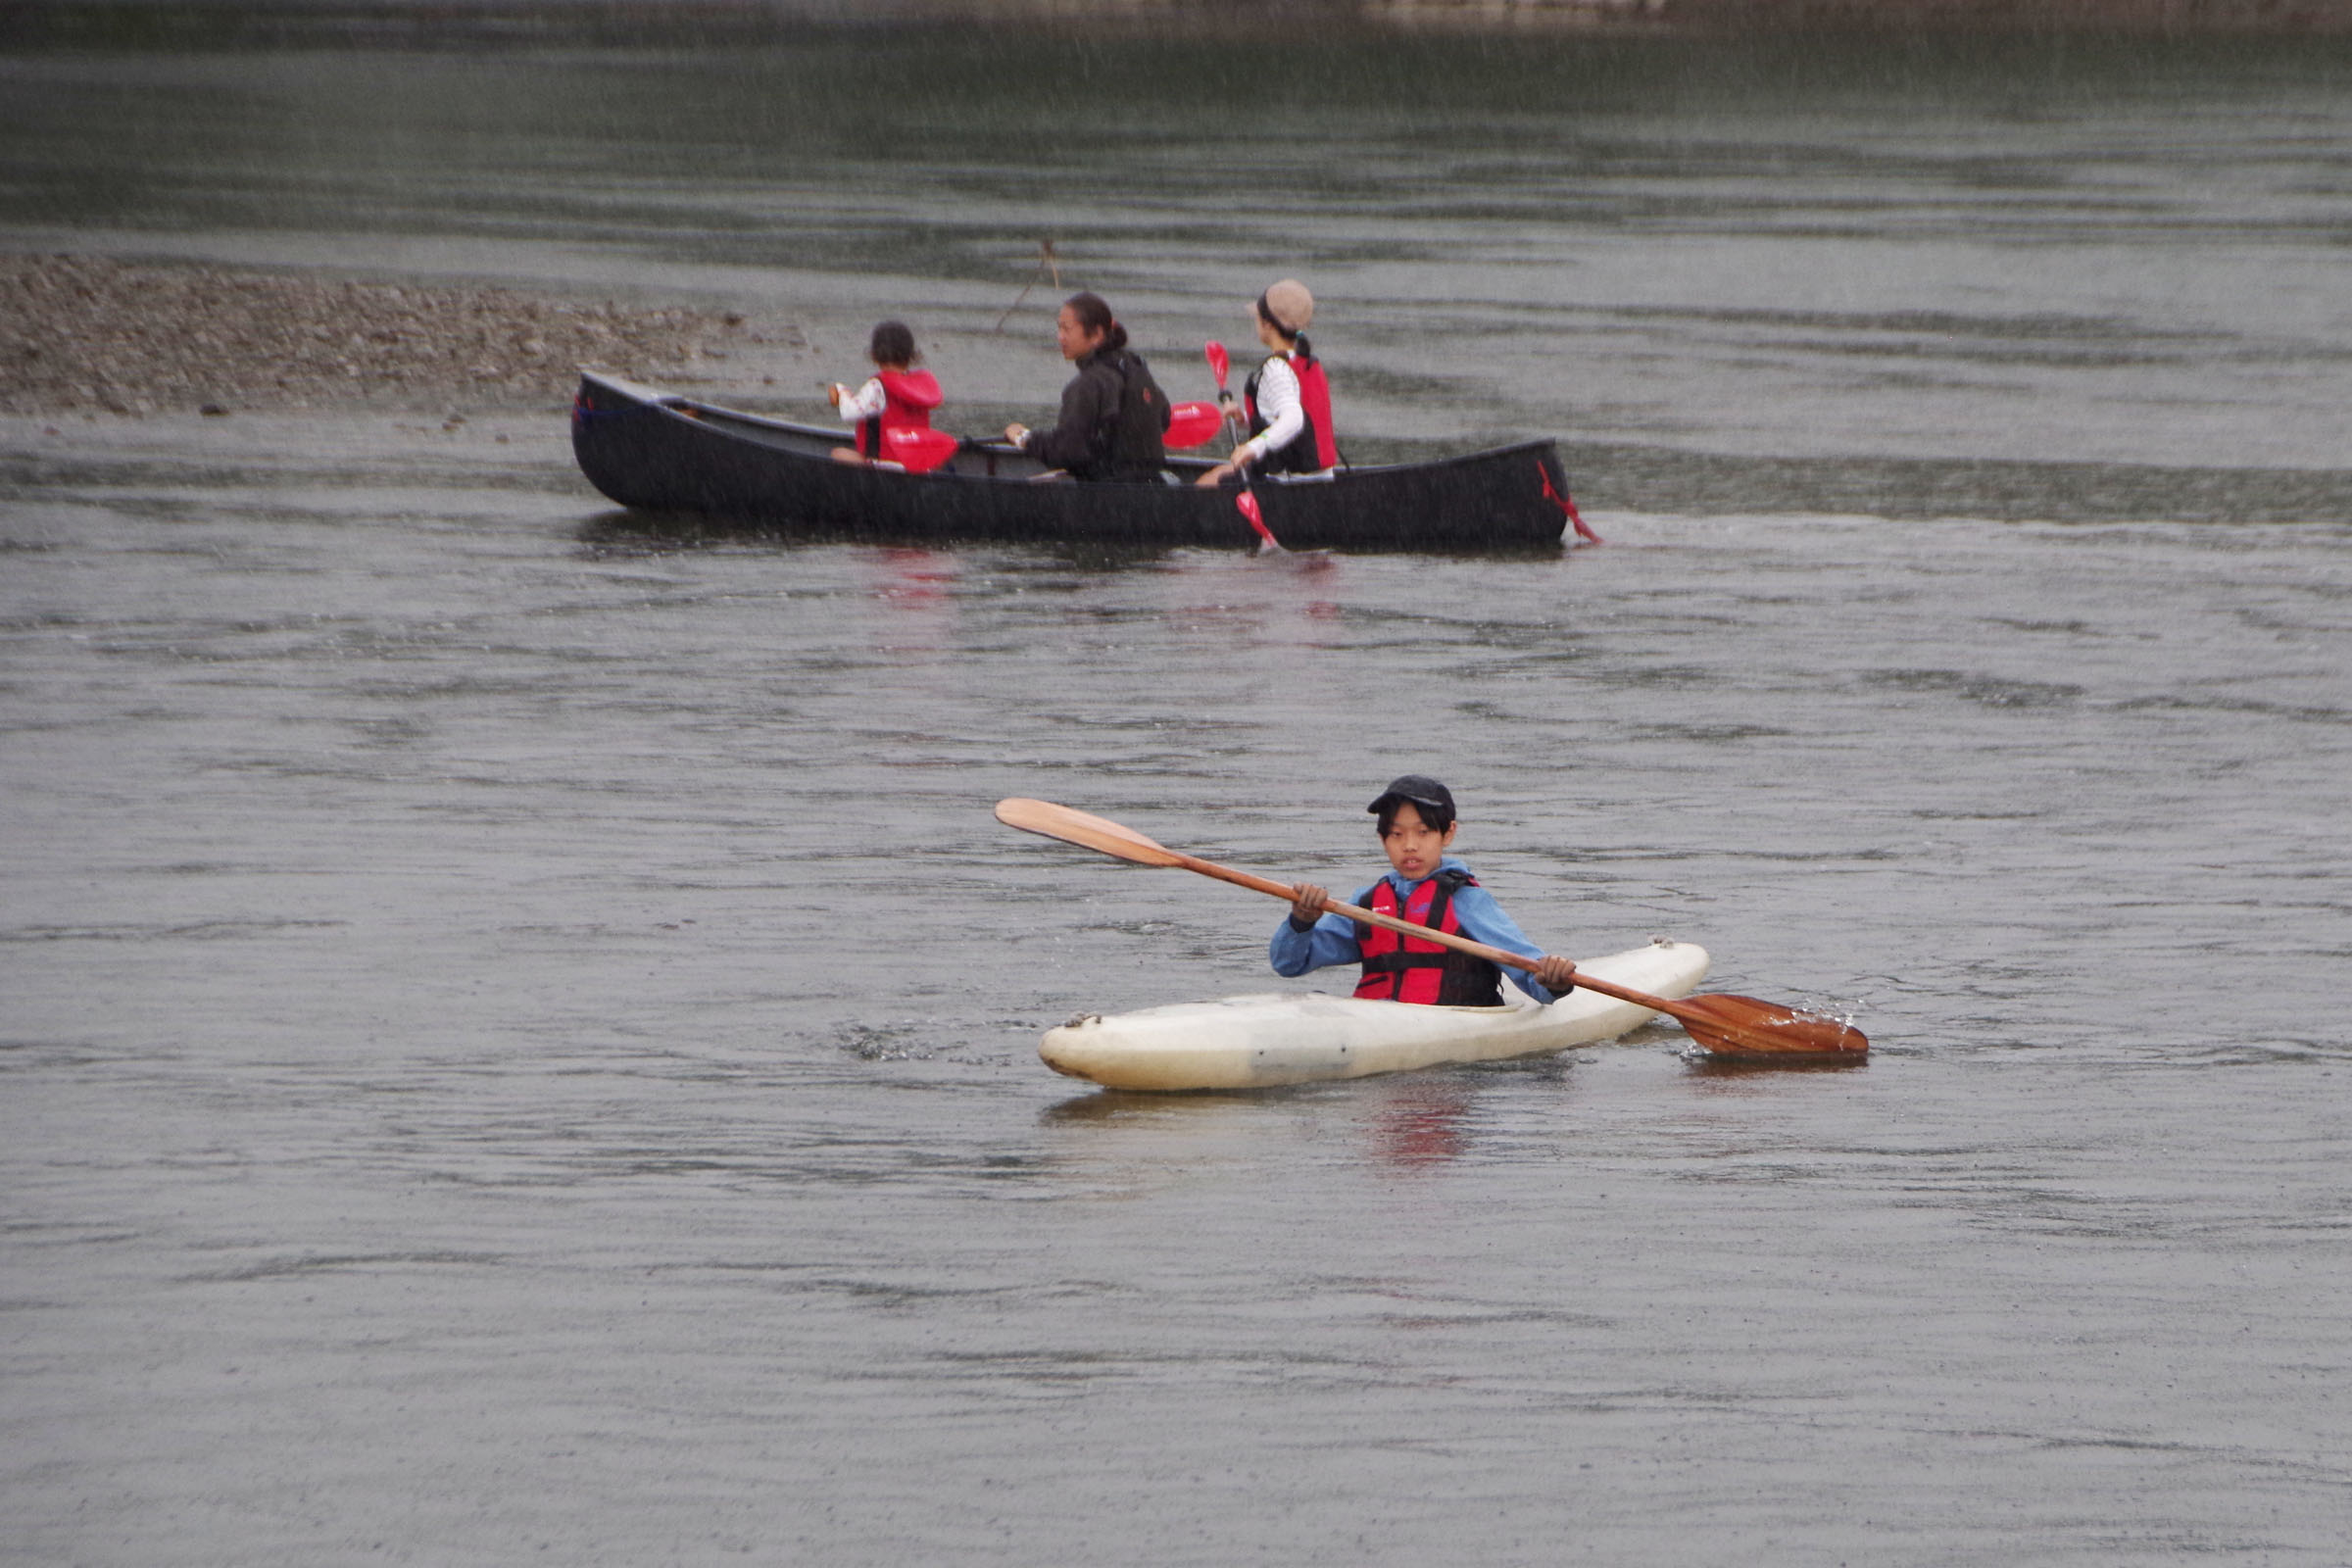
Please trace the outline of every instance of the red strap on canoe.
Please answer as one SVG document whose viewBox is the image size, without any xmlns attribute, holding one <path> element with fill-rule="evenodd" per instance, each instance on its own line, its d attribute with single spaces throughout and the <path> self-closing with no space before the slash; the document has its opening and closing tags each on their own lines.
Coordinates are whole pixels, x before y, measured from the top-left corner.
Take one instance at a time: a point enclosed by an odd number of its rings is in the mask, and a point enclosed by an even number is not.
<svg viewBox="0 0 2352 1568">
<path fill-rule="evenodd" d="M 1593 544 L 1603 543 L 1602 539 L 1586 524 L 1571 499 L 1554 488 L 1543 461 L 1539 458 L 1538 465 L 1544 498 L 1551 501 L 1560 508 L 1580 537 Z"/>
</svg>

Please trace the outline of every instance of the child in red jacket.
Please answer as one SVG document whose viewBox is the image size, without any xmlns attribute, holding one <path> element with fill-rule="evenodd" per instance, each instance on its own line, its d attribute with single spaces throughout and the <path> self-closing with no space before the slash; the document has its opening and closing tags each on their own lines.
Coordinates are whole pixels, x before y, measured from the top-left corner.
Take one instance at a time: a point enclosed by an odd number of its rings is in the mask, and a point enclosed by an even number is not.
<svg viewBox="0 0 2352 1568">
<path fill-rule="evenodd" d="M 897 320 L 884 320 L 872 330 L 868 355 L 878 370 L 855 394 L 838 382 L 827 387 L 828 399 L 846 420 L 857 425 L 856 449 L 835 449 L 832 457 L 843 462 L 870 462 L 892 458 L 885 450 L 885 432 L 901 429 L 930 429 L 931 413 L 944 401 L 940 385 L 931 372 L 914 368 L 921 362 L 909 328 Z"/>
</svg>

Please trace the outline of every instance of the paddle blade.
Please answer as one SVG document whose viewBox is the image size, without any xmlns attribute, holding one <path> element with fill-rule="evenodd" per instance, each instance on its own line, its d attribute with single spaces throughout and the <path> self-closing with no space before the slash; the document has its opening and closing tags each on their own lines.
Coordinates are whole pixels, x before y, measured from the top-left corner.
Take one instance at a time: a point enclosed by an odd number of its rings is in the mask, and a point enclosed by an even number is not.
<svg viewBox="0 0 2352 1568">
<path fill-rule="evenodd" d="M 1008 826 L 1067 842 L 1138 863 L 1158 866 L 1184 865 L 1185 858 L 1131 829 L 1110 820 L 1047 802 L 1024 798 L 1010 798 L 998 802 L 994 815 Z"/>
<path fill-rule="evenodd" d="M 1207 402 L 1196 401 L 1172 405 L 1171 422 L 1165 434 L 1164 445 L 1170 450 L 1182 450 L 1201 446 L 1213 439 L 1224 422 L 1223 415 L 1215 405 Z"/>
<path fill-rule="evenodd" d="M 1204 344 L 1203 353 L 1220 392 L 1226 390 L 1229 368 L 1229 359 L 1225 347 L 1219 342 L 1212 340 Z"/>
<path fill-rule="evenodd" d="M 927 428 L 896 428 L 885 429 L 882 433 L 883 459 L 903 465 L 908 471 L 916 473 L 928 472 L 944 464 L 959 450 L 961 440 L 951 432 Z"/>
<path fill-rule="evenodd" d="M 1714 1054 L 1737 1056 L 1818 1055 L 1827 1054 L 1859 1056 L 1870 1049 L 1866 1035 L 1839 1020 L 1736 995 L 1710 994 L 1688 998 L 1677 1004 L 1673 1014 L 1696 1043 Z"/>
<path fill-rule="evenodd" d="M 1236 497 L 1237 508 L 1259 537 L 1261 552 L 1281 552 L 1283 548 L 1264 521 L 1256 496 L 1246 489 Z"/>
</svg>

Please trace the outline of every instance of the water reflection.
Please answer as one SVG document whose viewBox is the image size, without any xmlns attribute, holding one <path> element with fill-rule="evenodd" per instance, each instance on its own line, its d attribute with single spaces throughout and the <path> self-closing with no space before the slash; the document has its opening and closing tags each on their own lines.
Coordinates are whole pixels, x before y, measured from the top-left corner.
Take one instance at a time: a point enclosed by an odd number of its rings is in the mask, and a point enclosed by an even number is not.
<svg viewBox="0 0 2352 1568">
<path fill-rule="evenodd" d="M 896 608 L 928 610 L 949 601 L 958 569 L 955 555 L 937 549 L 900 547 L 879 549 L 869 557 L 882 568 L 874 590 L 879 598 Z"/>
<path fill-rule="evenodd" d="M 1320 1123 L 1319 1109 L 1333 1105 L 1352 1112 L 1345 1122 L 1353 1132 L 1347 1148 L 1369 1164 L 1409 1172 L 1426 1172 L 1453 1163 L 1471 1152 L 1475 1141 L 1475 1106 L 1482 1089 L 1478 1078 L 1467 1073 L 1418 1072 L 1388 1077 L 1242 1091 L 1155 1094 L 1101 1089 L 1054 1104 L 1039 1113 L 1040 1125 L 1047 1128 L 1098 1128 L 1119 1132 L 1118 1154 L 1129 1160 L 1152 1149 L 1177 1163 L 1200 1157 L 1223 1134 L 1246 1129 L 1255 1139 L 1307 1113 Z M 1180 1133 L 1180 1144 L 1156 1145 L 1154 1136 Z M 1103 1153 L 1109 1146 L 1095 1146 L 1089 1152 Z"/>
<path fill-rule="evenodd" d="M 1702 1079 L 1727 1080 L 1800 1073 L 1840 1072 L 1865 1069 L 1870 1063 L 1869 1055 L 1795 1054 L 1738 1057 L 1721 1055 L 1694 1046 L 1682 1054 L 1692 1076 Z"/>
<path fill-rule="evenodd" d="M 1476 1090 L 1457 1078 L 1415 1075 L 1389 1088 L 1370 1122 L 1369 1151 L 1378 1162 L 1403 1170 L 1420 1171 L 1443 1165 L 1460 1157 L 1470 1146 L 1470 1112 Z"/>
</svg>

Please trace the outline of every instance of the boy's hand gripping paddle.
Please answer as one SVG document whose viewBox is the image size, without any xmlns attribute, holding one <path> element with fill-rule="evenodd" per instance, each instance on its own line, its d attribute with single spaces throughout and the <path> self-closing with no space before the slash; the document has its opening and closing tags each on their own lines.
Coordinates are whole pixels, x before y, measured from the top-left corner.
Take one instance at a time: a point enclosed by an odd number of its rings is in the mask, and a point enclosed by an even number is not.
<svg viewBox="0 0 2352 1568">
<path fill-rule="evenodd" d="M 1698 1045 L 1715 1054 L 1736 1056 L 1823 1055 L 1860 1056 L 1869 1050 L 1866 1036 L 1838 1020 L 1737 995 L 1708 994 L 1673 1002 L 1577 972 L 1574 984 L 1676 1018 Z M 1021 797 L 1000 801 L 994 814 L 1007 825 L 1145 865 L 1180 867 L 1290 902 L 1295 898 L 1291 886 L 1168 849 L 1121 824 L 1051 803 Z M 1536 960 L 1462 937 L 1332 900 L 1326 910 L 1522 970 L 1533 969 Z"/>
</svg>

